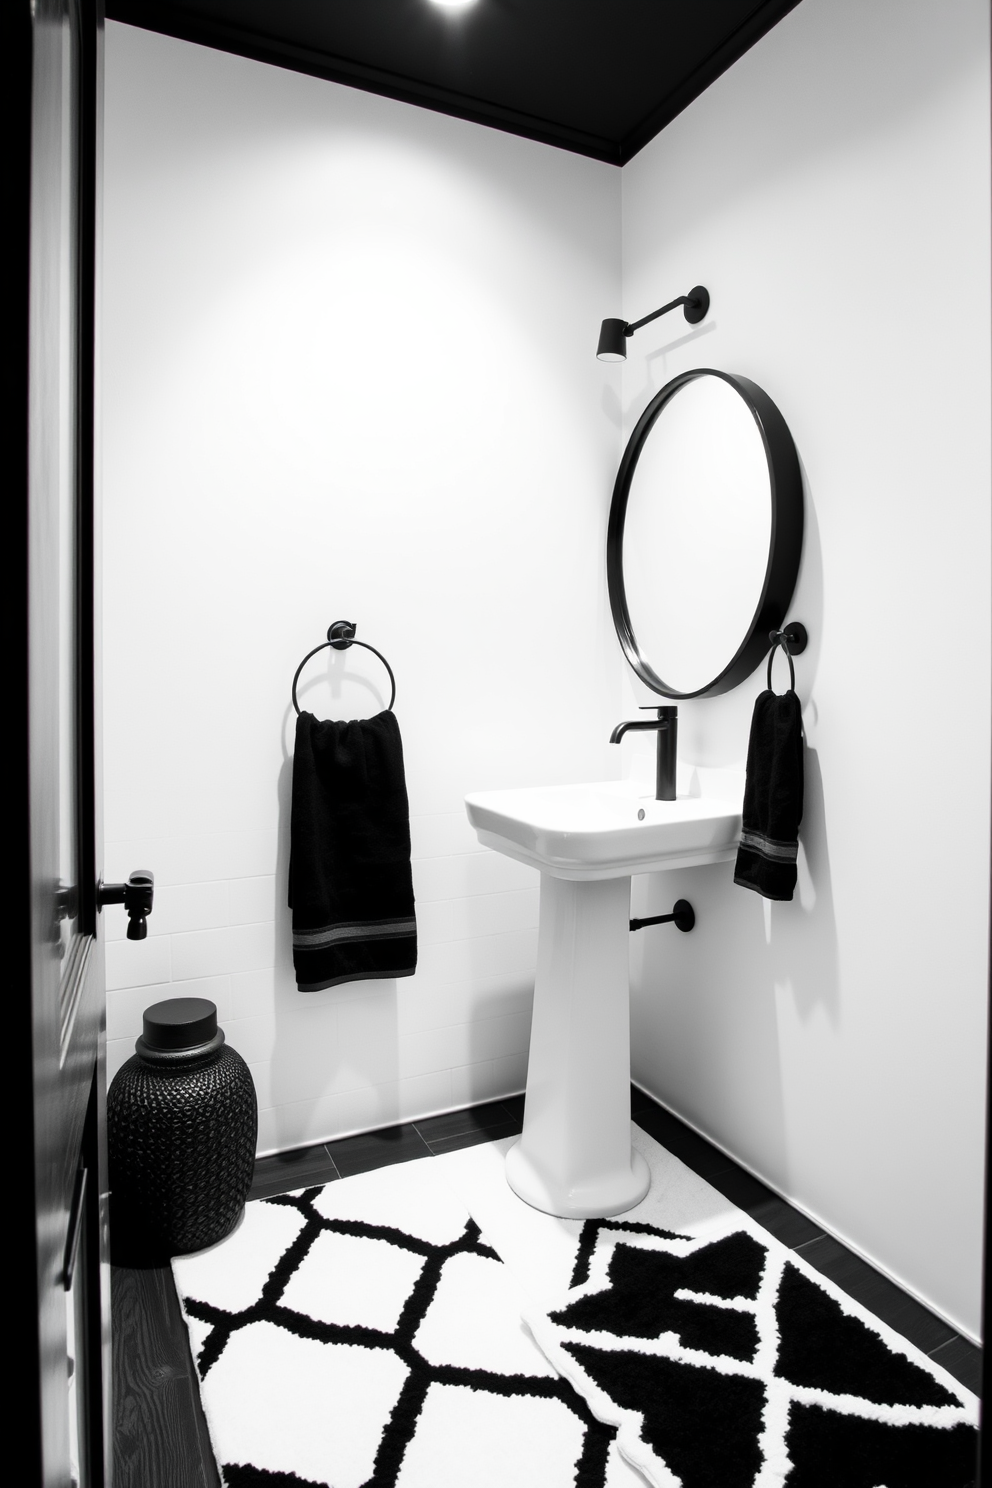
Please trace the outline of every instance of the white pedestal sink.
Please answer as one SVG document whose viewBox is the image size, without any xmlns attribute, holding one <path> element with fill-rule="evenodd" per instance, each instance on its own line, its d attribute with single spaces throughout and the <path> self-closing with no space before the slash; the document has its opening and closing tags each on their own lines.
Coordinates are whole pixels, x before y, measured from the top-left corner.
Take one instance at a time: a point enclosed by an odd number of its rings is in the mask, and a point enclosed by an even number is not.
<svg viewBox="0 0 992 1488">
<path fill-rule="evenodd" d="M 465 798 L 469 819 L 482 843 L 541 870 L 539 945 L 523 1134 L 507 1155 L 507 1180 L 518 1195 L 539 1210 L 570 1218 L 606 1217 L 633 1207 L 648 1191 L 647 1166 L 630 1143 L 629 927 L 631 875 L 732 859 L 740 835 L 743 771 L 693 770 L 692 792 L 672 802 L 656 801 L 645 783 L 632 781 L 473 793 Z"/>
</svg>

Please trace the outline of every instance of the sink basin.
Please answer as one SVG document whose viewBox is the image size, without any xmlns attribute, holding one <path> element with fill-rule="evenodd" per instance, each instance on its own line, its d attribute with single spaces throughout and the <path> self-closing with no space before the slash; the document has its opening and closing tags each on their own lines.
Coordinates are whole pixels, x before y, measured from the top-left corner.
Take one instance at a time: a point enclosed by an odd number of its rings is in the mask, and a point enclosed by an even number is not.
<svg viewBox="0 0 992 1488">
<path fill-rule="evenodd" d="M 691 771 L 688 792 L 674 801 L 657 801 L 644 782 L 629 781 L 477 792 L 466 796 L 466 809 L 481 843 L 556 877 L 573 880 L 628 877 L 632 874 L 717 862 L 733 858 L 740 836 L 744 772 L 711 769 Z"/>
<path fill-rule="evenodd" d="M 478 792 L 465 797 L 468 817 L 483 844 L 541 870 L 539 939 L 522 1138 L 506 1154 L 506 1178 L 517 1196 L 544 1212 L 575 1219 L 608 1216 L 629 1210 L 644 1197 L 650 1182 L 646 1164 L 630 1143 L 629 919 L 631 874 L 720 862 L 734 857 L 740 833 L 744 772 L 694 769 L 679 783 L 686 787 L 674 802 L 658 802 L 645 784 L 633 781 Z M 672 934 L 670 924 L 643 933 Z"/>
</svg>

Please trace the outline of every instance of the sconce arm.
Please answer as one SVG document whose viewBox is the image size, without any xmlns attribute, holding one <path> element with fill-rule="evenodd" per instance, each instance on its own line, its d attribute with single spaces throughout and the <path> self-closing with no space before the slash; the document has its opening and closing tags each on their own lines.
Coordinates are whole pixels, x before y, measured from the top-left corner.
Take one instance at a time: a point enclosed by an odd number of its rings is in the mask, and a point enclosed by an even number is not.
<svg viewBox="0 0 992 1488">
<path fill-rule="evenodd" d="M 687 295 L 680 296 L 648 315 L 633 323 L 624 324 L 624 337 L 630 337 L 638 330 L 652 321 L 678 307 L 683 305 L 686 322 L 693 325 L 697 324 L 705 318 L 710 305 L 710 296 L 705 286 L 697 285 L 692 288 Z"/>
<path fill-rule="evenodd" d="M 682 305 L 688 305 L 692 303 L 690 296 L 680 296 L 657 310 L 637 321 L 626 325 L 624 333 L 628 338 L 645 325 L 676 308 Z"/>
</svg>

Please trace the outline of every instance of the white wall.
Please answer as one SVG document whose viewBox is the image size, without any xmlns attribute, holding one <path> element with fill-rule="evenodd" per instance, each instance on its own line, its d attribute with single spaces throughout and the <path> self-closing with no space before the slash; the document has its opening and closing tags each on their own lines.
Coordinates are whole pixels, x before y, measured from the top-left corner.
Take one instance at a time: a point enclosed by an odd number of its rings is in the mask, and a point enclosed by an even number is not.
<svg viewBox="0 0 992 1488">
<path fill-rule="evenodd" d="M 695 332 L 672 317 L 637 334 L 622 376 L 625 431 L 661 385 L 683 369 L 704 364 L 750 376 L 776 400 L 793 432 L 807 476 L 807 534 L 803 568 L 792 614 L 809 625 L 813 645 L 796 663 L 808 739 L 806 803 L 797 901 L 772 905 L 733 885 L 731 864 L 635 882 L 635 905 L 666 907 L 681 893 L 698 909 L 692 936 L 650 931 L 634 938 L 634 1073 L 645 1086 L 967 1331 L 978 1334 L 989 877 L 989 263 L 989 20 L 984 0 L 806 0 L 623 169 L 623 313 L 632 320 L 696 282 L 709 287 L 713 310 Z M 681 755 L 687 762 L 725 764 L 742 759 L 759 676 L 726 698 L 680 705 Z"/>
<path fill-rule="evenodd" d="M 523 1088 L 537 921 L 536 875 L 479 847 L 463 818 L 466 789 L 603 777 L 620 768 L 607 736 L 620 711 L 620 676 L 605 599 L 602 557 L 608 496 L 619 450 L 619 403 L 608 372 L 592 356 L 599 319 L 620 304 L 620 173 L 609 166 L 381 98 L 111 23 L 107 48 L 105 342 L 105 556 L 107 876 L 149 865 L 159 885 L 147 943 L 129 944 L 114 911 L 108 952 L 111 1073 L 132 1051 L 142 1008 L 159 996 L 202 993 L 216 1000 L 229 1041 L 250 1061 L 262 1105 L 260 1149 L 291 1146 Z M 421 966 L 414 980 L 359 983 L 304 997 L 294 990 L 285 895 L 292 742 L 290 684 L 298 660 L 343 616 L 387 655 L 396 672 L 411 802 Z M 383 672 L 373 657 L 354 651 L 309 670 L 304 701 L 324 716 L 357 717 L 383 705 Z"/>
</svg>

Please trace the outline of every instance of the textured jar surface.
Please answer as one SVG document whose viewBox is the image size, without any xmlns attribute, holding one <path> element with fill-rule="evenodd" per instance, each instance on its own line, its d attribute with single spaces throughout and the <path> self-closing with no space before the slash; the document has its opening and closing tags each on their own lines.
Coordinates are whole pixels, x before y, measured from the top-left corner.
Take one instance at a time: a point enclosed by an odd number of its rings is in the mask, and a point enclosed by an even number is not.
<svg viewBox="0 0 992 1488">
<path fill-rule="evenodd" d="M 257 1131 L 257 1102 L 251 1074 L 241 1056 L 225 1045 L 218 1052 L 198 1061 L 152 1064 L 135 1055 L 118 1072 L 108 1092 L 108 1138 L 113 1225 L 143 1237 L 145 1243 L 175 1256 L 204 1248 L 227 1235 L 240 1217 L 252 1181 Z"/>
</svg>

